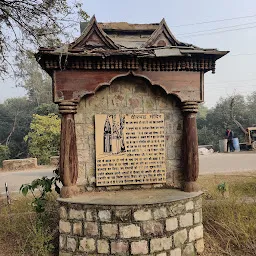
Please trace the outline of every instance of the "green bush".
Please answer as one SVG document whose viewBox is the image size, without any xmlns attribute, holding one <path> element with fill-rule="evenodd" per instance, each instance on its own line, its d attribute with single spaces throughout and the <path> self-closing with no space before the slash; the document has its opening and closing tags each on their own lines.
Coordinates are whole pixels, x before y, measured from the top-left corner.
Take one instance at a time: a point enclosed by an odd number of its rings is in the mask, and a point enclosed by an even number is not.
<svg viewBox="0 0 256 256">
<path fill-rule="evenodd" d="M 2 145 L 0 145 L 0 166 L 2 166 L 3 159 L 4 160 L 5 160 L 9 159 L 10 155 L 10 152 L 8 146 Z"/>
<path fill-rule="evenodd" d="M 58 116 L 54 114 L 49 114 L 46 116 L 42 116 L 35 114 L 32 121 L 30 125 L 30 132 L 25 136 L 24 141 L 28 142 L 29 152 L 30 155 L 38 159 L 39 164 L 48 164 L 50 160 L 50 157 L 58 154 L 60 143 L 60 120 Z"/>
</svg>

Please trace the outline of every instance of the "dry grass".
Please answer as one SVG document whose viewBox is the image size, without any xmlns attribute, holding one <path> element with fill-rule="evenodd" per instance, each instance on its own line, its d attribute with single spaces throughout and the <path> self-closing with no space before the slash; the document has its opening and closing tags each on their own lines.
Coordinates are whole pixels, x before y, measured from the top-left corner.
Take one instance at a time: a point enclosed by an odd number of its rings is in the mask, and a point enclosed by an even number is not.
<svg viewBox="0 0 256 256">
<path fill-rule="evenodd" d="M 56 203 L 54 195 L 50 195 L 50 199 L 45 213 L 37 214 L 32 210 L 31 204 L 32 198 L 19 196 L 13 201 L 10 207 L 7 206 L 5 200 L 0 200 L 0 251 L 5 253 L 3 255 L 7 256 L 11 255 L 42 256 L 50 255 L 53 253 L 56 255 L 58 240 L 58 207 Z"/>
<path fill-rule="evenodd" d="M 199 182 L 202 188 L 205 192 L 203 210 L 205 234 L 205 249 L 204 256 L 219 256 L 223 255 L 236 256 L 256 255 L 256 175 L 207 175 L 199 177 Z M 34 213 L 30 204 L 32 199 L 28 197 L 18 196 L 9 209 L 6 205 L 6 199 L 0 200 L 0 255 L 9 256 L 14 255 L 20 256 L 24 255 L 29 256 L 31 255 L 36 256 L 57 255 L 58 247 L 58 208 L 54 195 L 51 195 L 50 203 L 48 204 L 46 213 L 38 215 Z M 229 195 L 226 199 L 218 190 L 217 185 L 224 182 L 228 183 Z M 53 252 L 54 247 L 56 251 Z"/>
<path fill-rule="evenodd" d="M 205 234 L 206 248 L 204 254 L 205 256 L 218 255 L 242 256 L 256 255 L 256 176 L 240 175 L 216 175 L 214 176 L 202 176 L 199 178 L 199 182 L 205 192 L 203 210 Z M 225 194 L 225 198 L 218 190 L 217 185 L 224 182 L 228 185 L 228 193 Z"/>
</svg>

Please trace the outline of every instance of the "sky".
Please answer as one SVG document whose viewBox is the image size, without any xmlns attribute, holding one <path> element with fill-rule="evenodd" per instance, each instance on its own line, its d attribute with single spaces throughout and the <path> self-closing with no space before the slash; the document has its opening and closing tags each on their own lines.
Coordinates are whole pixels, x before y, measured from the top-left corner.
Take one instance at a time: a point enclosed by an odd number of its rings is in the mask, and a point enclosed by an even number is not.
<svg viewBox="0 0 256 256">
<path fill-rule="evenodd" d="M 205 48 L 215 48 L 231 52 L 216 62 L 216 75 L 209 72 L 205 74 L 205 105 L 212 108 L 221 97 L 227 97 L 235 94 L 250 95 L 251 91 L 256 91 L 256 57 L 256 0 L 216 0 L 212 1 L 198 0 L 191 1 L 185 0 L 173 1 L 175 0 L 135 0 L 123 1 L 119 0 L 97 1 L 89 0 L 91 1 L 83 1 L 83 8 L 91 17 L 94 13 L 98 22 L 115 22 L 124 21 L 130 23 L 155 23 L 159 22 L 164 18 L 175 37 L 180 41 L 193 44 Z M 10 78 L 0 82 L 0 103 L 10 97 L 25 96 L 25 91 L 21 88 L 17 88 L 13 80 Z"/>
</svg>

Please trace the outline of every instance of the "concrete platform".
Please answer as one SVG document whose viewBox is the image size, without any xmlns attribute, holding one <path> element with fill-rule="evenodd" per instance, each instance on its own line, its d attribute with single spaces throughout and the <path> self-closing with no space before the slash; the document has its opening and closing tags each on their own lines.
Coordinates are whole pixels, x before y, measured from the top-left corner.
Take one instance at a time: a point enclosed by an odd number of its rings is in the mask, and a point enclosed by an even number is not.
<svg viewBox="0 0 256 256">
<path fill-rule="evenodd" d="M 119 206 L 124 205 L 147 205 L 165 203 L 173 202 L 181 200 L 190 199 L 198 196 L 202 194 L 202 192 L 195 192 L 189 193 L 185 192 L 175 189 L 151 189 L 147 190 L 130 190 L 99 192 L 86 192 L 76 197 L 70 198 L 61 198 L 57 201 L 68 203 L 78 204 L 95 205 L 115 205 Z"/>
</svg>

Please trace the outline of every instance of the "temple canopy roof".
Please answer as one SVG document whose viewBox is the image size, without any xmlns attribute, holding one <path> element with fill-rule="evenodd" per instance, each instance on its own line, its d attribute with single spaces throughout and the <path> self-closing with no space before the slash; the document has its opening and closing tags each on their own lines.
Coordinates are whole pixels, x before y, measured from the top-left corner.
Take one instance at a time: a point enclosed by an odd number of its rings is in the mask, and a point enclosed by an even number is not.
<svg viewBox="0 0 256 256">
<path fill-rule="evenodd" d="M 178 41 L 171 32 L 163 18 L 160 23 L 146 24 L 131 24 L 124 22 L 98 23 L 94 15 L 89 22 L 81 23 L 81 29 L 83 30 L 81 36 L 71 43 L 57 48 L 39 48 L 40 53 L 47 52 L 51 54 L 69 53 L 69 54 L 93 56 L 105 55 L 109 56 L 114 55 L 130 55 L 158 57 L 177 56 L 188 56 L 192 54 L 198 54 L 215 55 L 215 59 L 218 59 L 228 53 L 228 51 L 219 51 L 216 49 L 207 49 L 198 47 L 194 45 Z"/>
<path fill-rule="evenodd" d="M 210 70 L 215 73 L 215 61 L 228 53 L 228 51 L 220 51 L 216 49 L 210 49 L 202 48 L 177 40 L 168 27 L 164 19 L 160 23 L 148 24 L 131 24 L 124 22 L 98 23 L 94 15 L 89 22 L 81 23 L 81 36 L 77 38 L 74 42 L 54 48 L 40 48 L 36 57 L 41 66 L 50 74 L 51 70 L 66 69 L 111 69 L 136 70 L 140 68 L 147 71 L 202 71 L 206 72 Z"/>
</svg>

